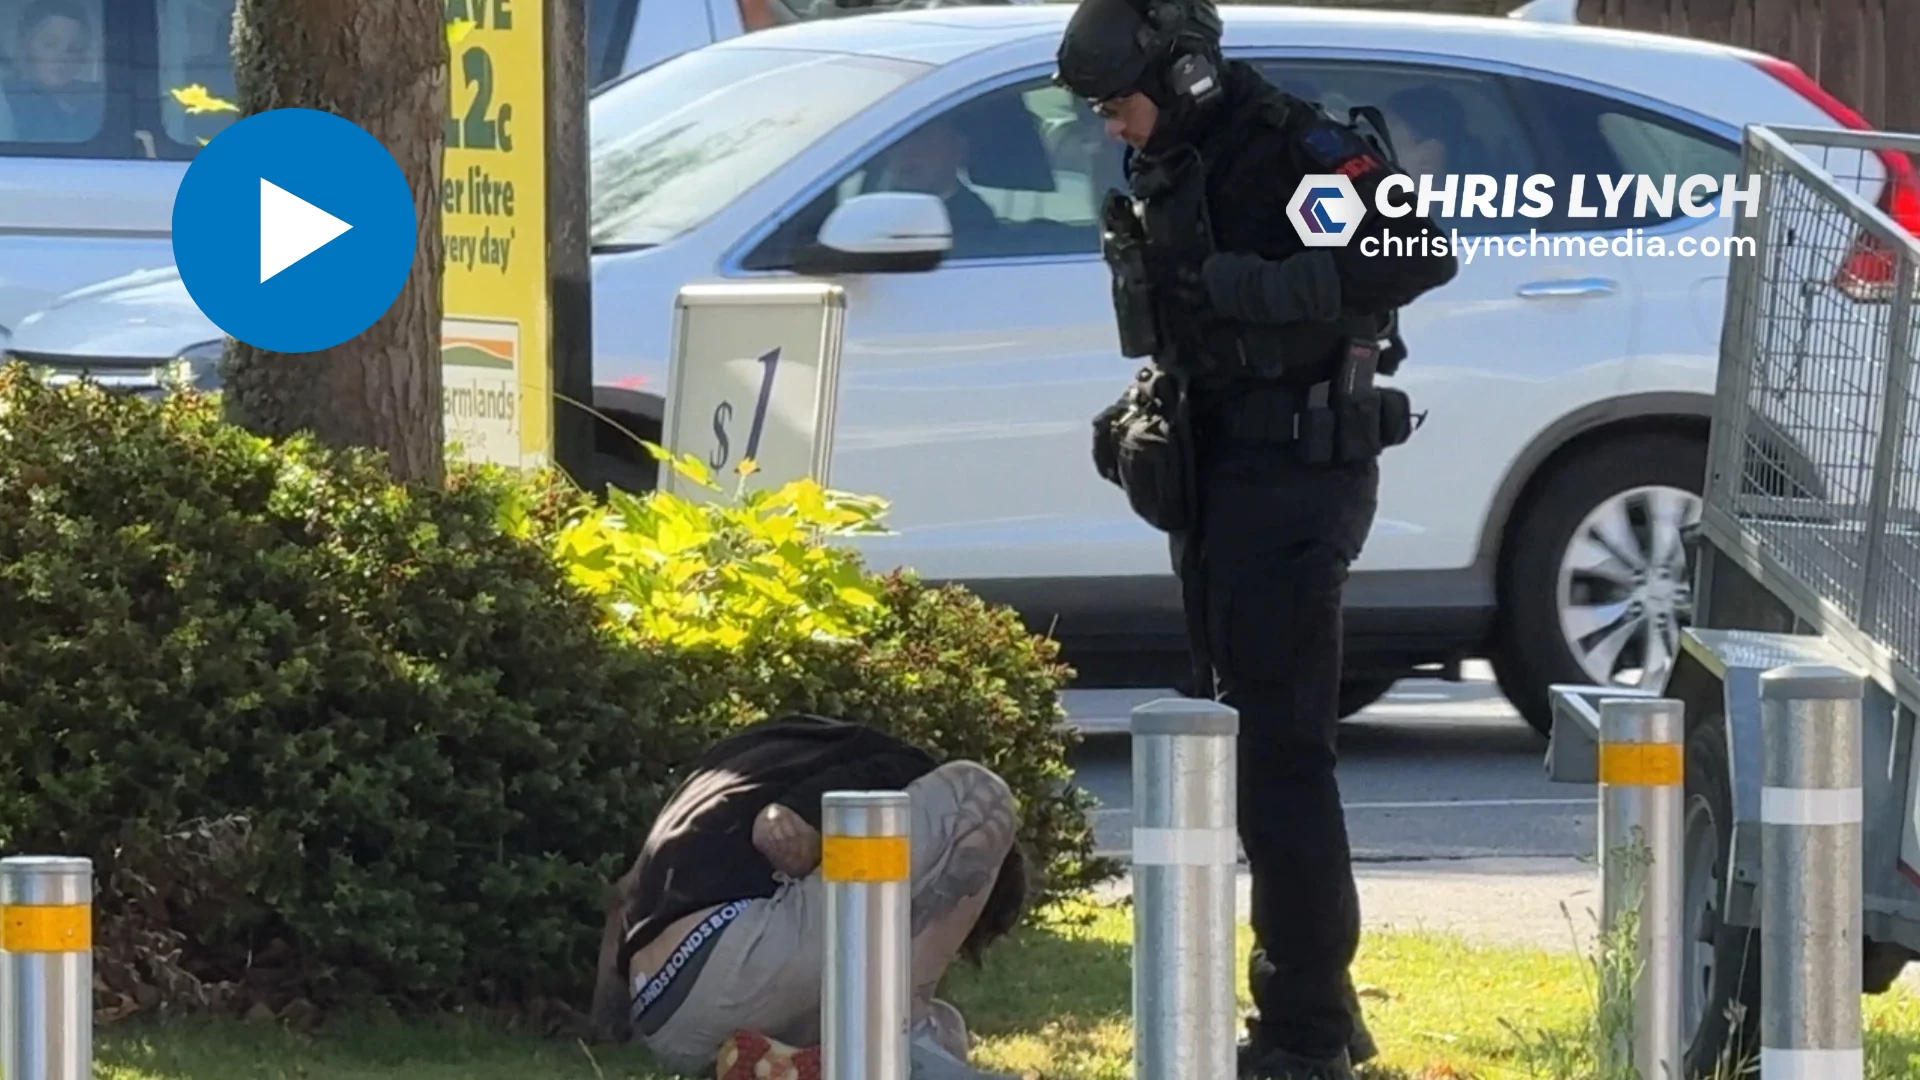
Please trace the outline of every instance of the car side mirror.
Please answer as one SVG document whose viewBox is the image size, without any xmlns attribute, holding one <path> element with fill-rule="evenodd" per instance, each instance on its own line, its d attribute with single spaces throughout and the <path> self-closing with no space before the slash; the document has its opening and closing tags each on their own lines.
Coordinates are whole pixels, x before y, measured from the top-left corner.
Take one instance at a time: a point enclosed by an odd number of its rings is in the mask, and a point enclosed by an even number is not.
<svg viewBox="0 0 1920 1080">
<path fill-rule="evenodd" d="M 926 272 L 938 266 L 952 247 L 952 227 L 944 202 L 935 195 L 903 192 L 876 192 L 852 196 L 838 206 L 821 225 L 815 241 L 802 246 L 795 254 L 793 269 L 800 274 L 816 275 Z"/>
</svg>

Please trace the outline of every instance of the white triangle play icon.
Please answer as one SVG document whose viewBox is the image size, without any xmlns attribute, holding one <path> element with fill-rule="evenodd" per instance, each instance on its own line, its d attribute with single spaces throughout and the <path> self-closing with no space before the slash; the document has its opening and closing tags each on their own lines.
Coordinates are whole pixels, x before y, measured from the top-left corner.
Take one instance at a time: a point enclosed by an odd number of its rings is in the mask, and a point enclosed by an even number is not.
<svg viewBox="0 0 1920 1080">
<path fill-rule="evenodd" d="M 262 178 L 260 182 L 260 279 L 263 283 L 337 238 L 353 226 Z"/>
</svg>

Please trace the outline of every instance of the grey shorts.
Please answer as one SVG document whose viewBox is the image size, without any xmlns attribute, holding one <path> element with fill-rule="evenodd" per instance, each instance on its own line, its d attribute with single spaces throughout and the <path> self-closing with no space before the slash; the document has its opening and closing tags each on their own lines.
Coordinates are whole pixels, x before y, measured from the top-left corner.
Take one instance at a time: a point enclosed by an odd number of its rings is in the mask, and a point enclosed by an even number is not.
<svg viewBox="0 0 1920 1080">
<path fill-rule="evenodd" d="M 641 1025 L 654 1030 L 636 1034 L 663 1066 L 687 1074 L 710 1074 L 720 1045 L 737 1030 L 753 1030 L 793 1046 L 815 1045 L 820 1041 L 820 1006 L 826 909 L 824 883 L 817 871 L 805 879 L 783 883 L 773 897 L 746 901 L 741 912 L 713 940 L 689 988 L 664 1018 L 646 1015 Z M 943 862 L 960 829 L 960 775 L 984 767 L 963 761 L 947 763 L 907 787 L 912 802 L 911 875 L 916 887 Z"/>
</svg>

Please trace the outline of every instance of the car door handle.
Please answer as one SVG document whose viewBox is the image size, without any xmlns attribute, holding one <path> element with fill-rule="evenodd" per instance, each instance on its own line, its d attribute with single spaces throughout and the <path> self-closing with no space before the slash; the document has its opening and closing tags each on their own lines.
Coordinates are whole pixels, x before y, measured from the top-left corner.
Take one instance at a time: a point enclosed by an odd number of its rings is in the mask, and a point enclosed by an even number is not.
<svg viewBox="0 0 1920 1080">
<path fill-rule="evenodd" d="M 1576 278 L 1534 282 L 1519 286 L 1516 291 L 1520 297 L 1529 299 L 1546 298 L 1560 298 L 1610 295 L 1618 290 L 1618 283 L 1610 279 L 1600 278 Z"/>
</svg>

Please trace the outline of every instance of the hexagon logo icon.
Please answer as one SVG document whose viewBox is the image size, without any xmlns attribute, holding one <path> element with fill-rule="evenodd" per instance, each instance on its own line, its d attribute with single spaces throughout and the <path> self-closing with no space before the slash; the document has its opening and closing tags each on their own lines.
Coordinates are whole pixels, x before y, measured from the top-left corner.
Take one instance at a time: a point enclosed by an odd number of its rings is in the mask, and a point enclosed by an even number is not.
<svg viewBox="0 0 1920 1080">
<path fill-rule="evenodd" d="M 1288 217 L 1306 247 L 1341 247 L 1348 244 L 1364 217 L 1367 207 L 1348 177 L 1340 174 L 1310 174 L 1302 178 L 1287 206 Z"/>
</svg>

